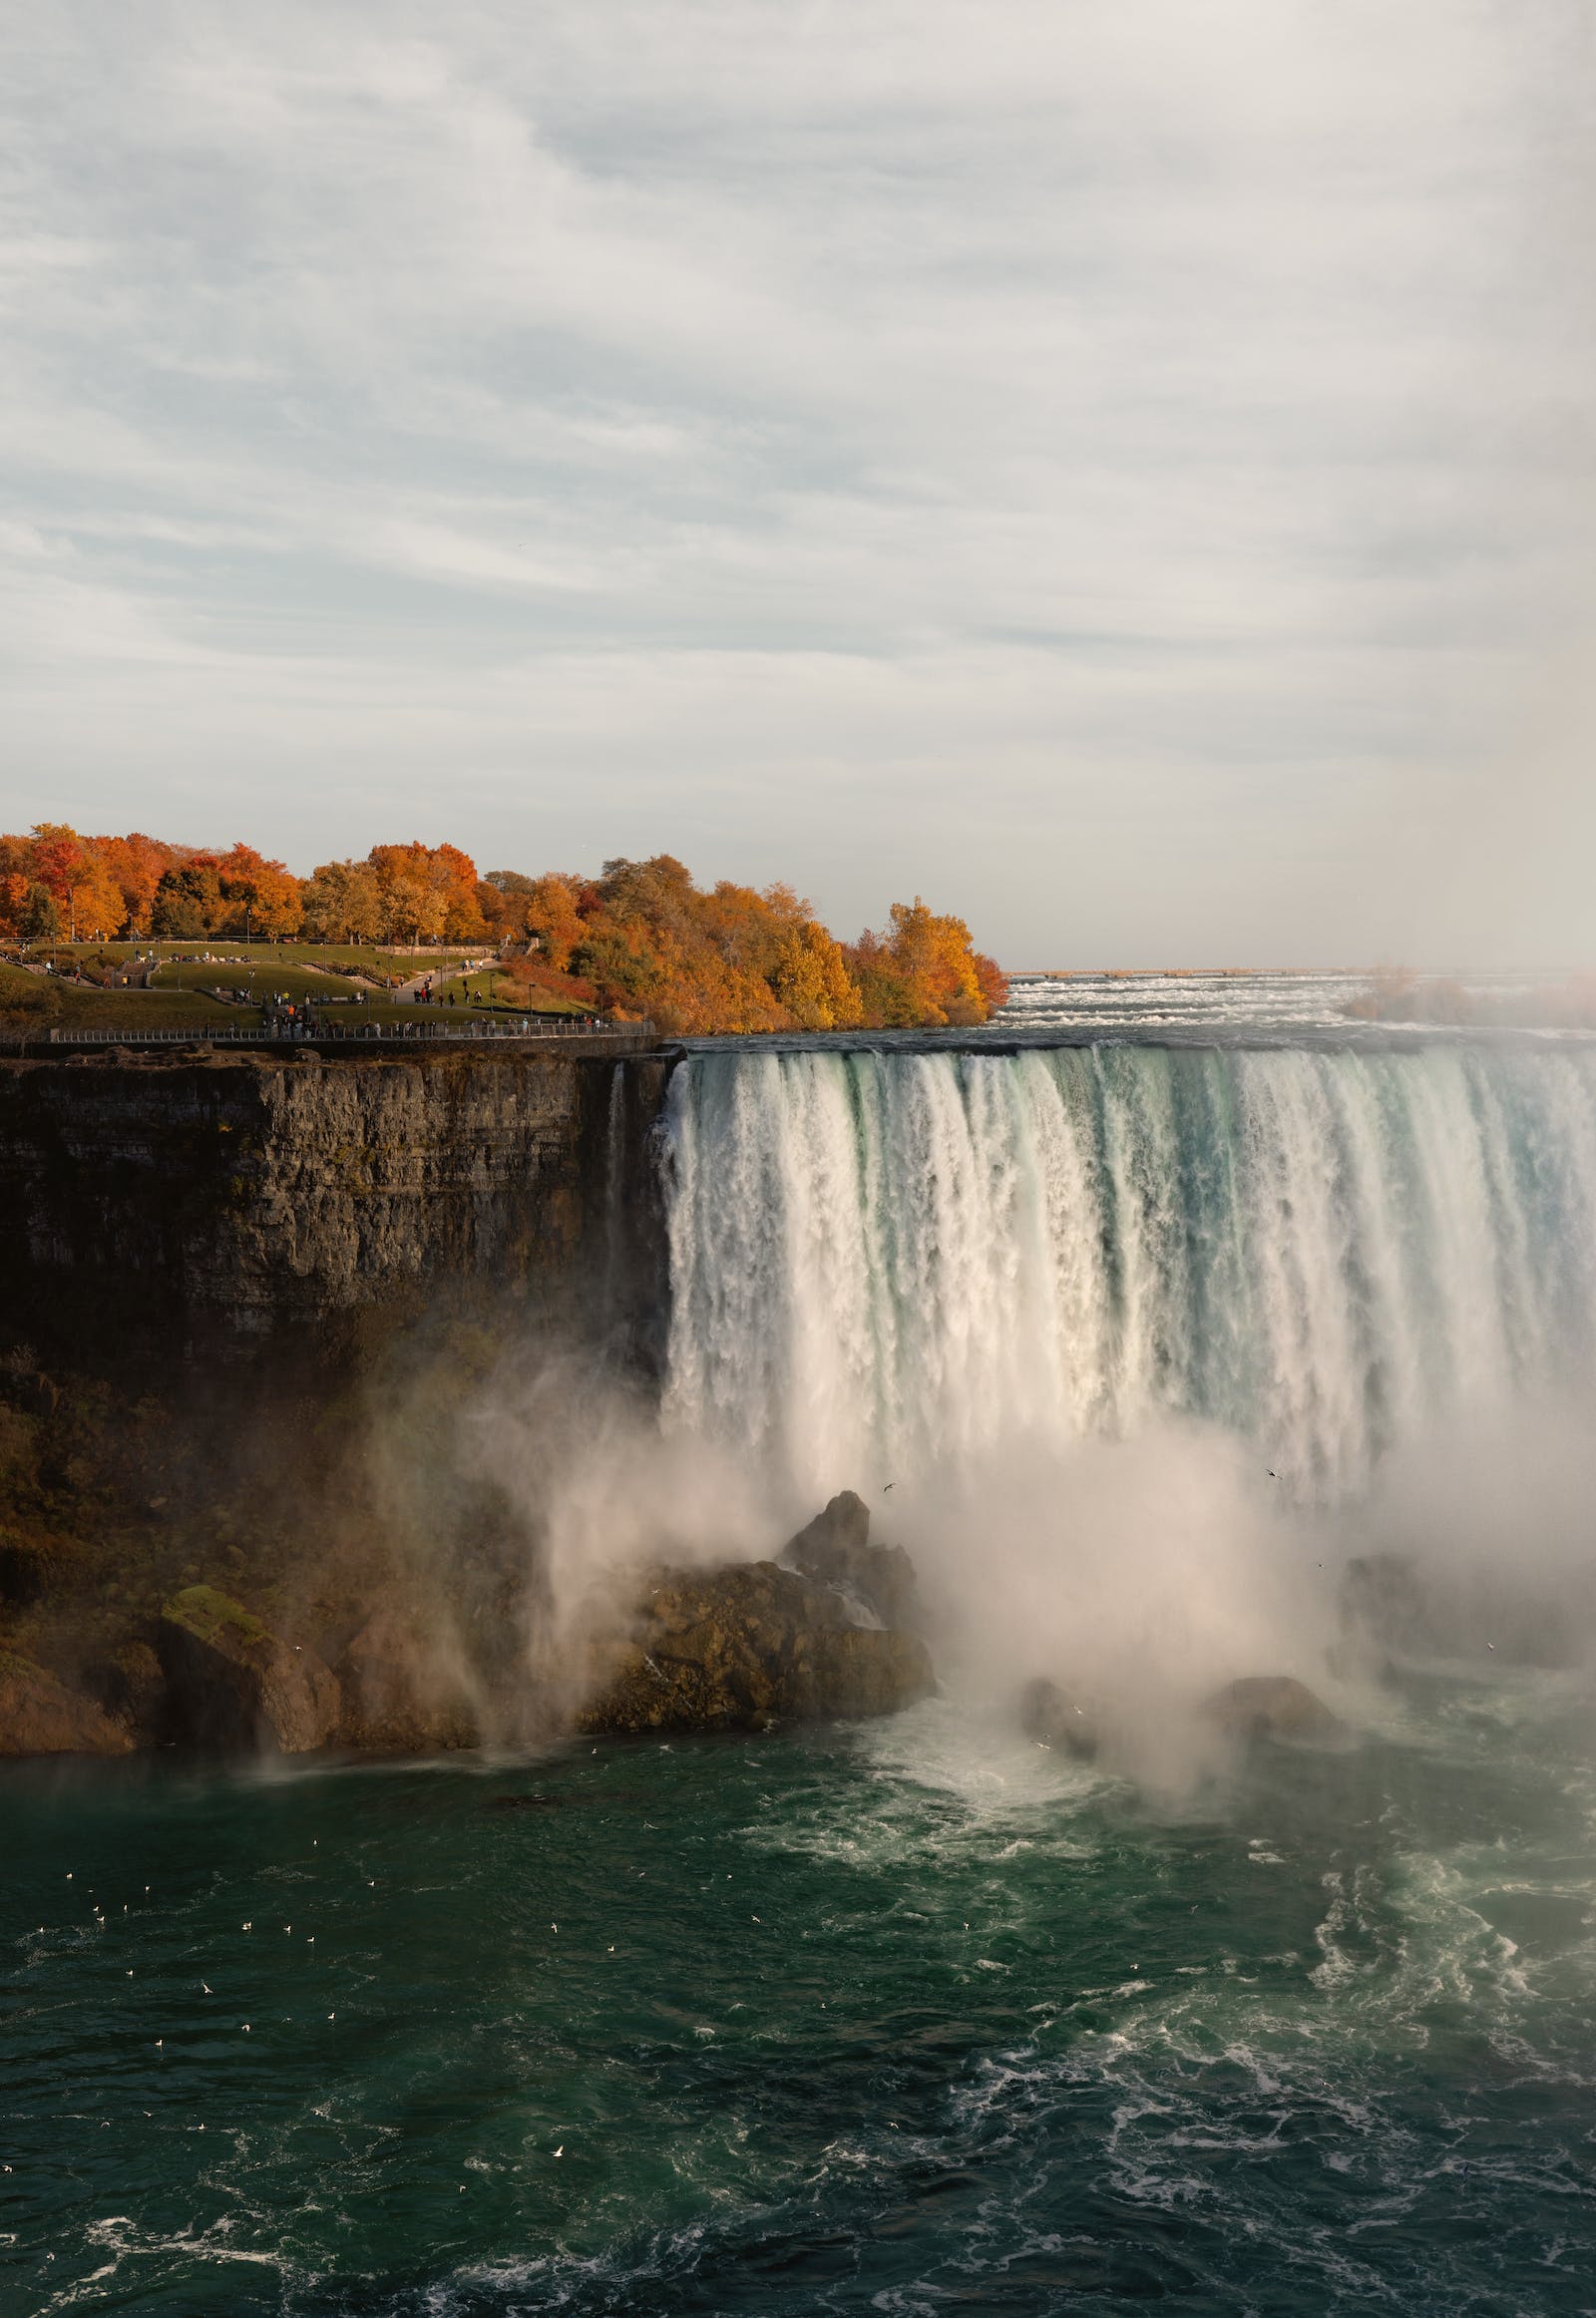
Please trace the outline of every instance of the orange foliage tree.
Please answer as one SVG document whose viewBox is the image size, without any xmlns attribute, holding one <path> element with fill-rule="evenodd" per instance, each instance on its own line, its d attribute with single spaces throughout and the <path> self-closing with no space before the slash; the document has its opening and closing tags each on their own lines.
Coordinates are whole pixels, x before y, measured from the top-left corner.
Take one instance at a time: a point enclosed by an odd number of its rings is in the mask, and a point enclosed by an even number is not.
<svg viewBox="0 0 1596 2318">
<path fill-rule="evenodd" d="M 368 856 L 381 895 L 382 935 L 389 942 L 480 941 L 486 932 L 477 898 L 477 874 L 473 861 L 459 849 L 447 843 L 433 848 L 415 840 L 405 845 L 375 845 Z"/>
<path fill-rule="evenodd" d="M 82 940 L 106 940 L 120 933 L 129 917 L 128 902 L 106 840 L 83 836 L 66 824 L 39 824 L 26 836 L 0 837 L 0 931 L 9 939 L 24 939 L 43 922 L 58 926 L 61 933 Z"/>
<path fill-rule="evenodd" d="M 868 1020 L 883 1027 L 970 1026 L 983 1022 L 1007 996 L 1007 981 L 993 960 L 975 951 L 967 924 L 957 917 L 936 915 L 918 895 L 913 905 L 893 904 L 888 933 L 878 935 L 867 932 L 847 955 L 859 985 Z"/>
<path fill-rule="evenodd" d="M 976 951 L 964 920 L 934 913 L 922 899 L 893 906 L 887 930 L 841 946 L 790 887 L 777 883 L 761 891 L 724 881 L 702 891 L 674 856 L 608 860 L 598 877 L 495 871 L 481 880 L 470 856 L 451 844 L 374 845 L 366 859 L 325 862 L 303 881 L 241 842 L 222 852 L 167 843 L 144 835 L 84 837 L 66 825 L 41 824 L 25 836 L 0 836 L 0 940 L 151 934 L 170 939 L 305 936 L 315 943 L 496 943 L 532 1004 L 540 991 L 683 1033 L 974 1025 L 1004 1001 L 1007 983 L 993 961 Z"/>
</svg>

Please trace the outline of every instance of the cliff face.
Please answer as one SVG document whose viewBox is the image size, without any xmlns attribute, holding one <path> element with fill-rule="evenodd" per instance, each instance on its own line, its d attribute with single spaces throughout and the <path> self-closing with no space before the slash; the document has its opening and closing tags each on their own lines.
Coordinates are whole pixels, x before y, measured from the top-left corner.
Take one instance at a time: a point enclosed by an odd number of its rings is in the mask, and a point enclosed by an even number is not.
<svg viewBox="0 0 1596 2318">
<path fill-rule="evenodd" d="M 315 1356 L 365 1341 L 443 1304 L 469 1308 L 512 1293 L 563 1317 L 594 1316 L 595 1297 L 607 1293 L 633 1321 L 653 1300 L 657 1254 L 645 1144 L 661 1098 L 669 1060 L 645 1050 L 618 1059 L 610 1052 L 419 1052 L 401 1057 L 322 1060 L 313 1054 L 157 1057 L 128 1053 L 0 1065 L 0 1330 L 10 1344 L 27 1344 L 46 1369 L 126 1372 L 129 1359 L 250 1361 L 272 1344 Z"/>
<path fill-rule="evenodd" d="M 591 1375 L 649 1375 L 667 1296 L 649 1141 L 671 1064 L 667 1052 L 558 1049 L 502 1047 L 334 1059 L 252 1052 L 0 1061 L 0 1646 L 24 1671 L 0 1691 L 0 1755 L 38 1725 L 37 1702 L 60 1676 L 147 1738 L 164 1728 L 156 1654 L 164 1605 L 181 1588 L 212 1584 L 290 1628 L 295 1643 L 338 1651 L 380 1611 L 413 1626 L 459 1678 L 438 1692 L 455 1721 L 459 1682 L 513 1684 L 539 1563 L 535 1516 L 480 1472 L 480 1414 L 504 1384 L 552 1365 L 569 1381 L 570 1422 L 584 1422 Z M 427 1696 L 405 1694 L 405 1714 L 418 1730 L 437 1723 Z"/>
<path fill-rule="evenodd" d="M 0 1754 L 155 1746 L 410 1749 L 520 1739 L 567 1726 L 573 1703 L 570 1640 L 555 1617 L 549 1539 L 572 1446 L 601 1469 L 640 1412 L 668 1295 L 650 1144 L 673 1058 L 648 1047 L 618 1058 L 613 1044 L 592 1051 L 493 1048 L 345 1057 L 244 1052 L 0 1061 Z M 846 1496 L 791 1544 L 799 1570 L 659 1571 L 632 1611 L 595 1629 L 590 1729 L 760 1727 L 774 1716 L 888 1712 L 931 1686 L 925 1648 L 908 1633 L 855 1624 L 837 1587 L 897 1613 L 911 1590 L 896 1557 L 869 1546 L 865 1506 Z"/>
</svg>

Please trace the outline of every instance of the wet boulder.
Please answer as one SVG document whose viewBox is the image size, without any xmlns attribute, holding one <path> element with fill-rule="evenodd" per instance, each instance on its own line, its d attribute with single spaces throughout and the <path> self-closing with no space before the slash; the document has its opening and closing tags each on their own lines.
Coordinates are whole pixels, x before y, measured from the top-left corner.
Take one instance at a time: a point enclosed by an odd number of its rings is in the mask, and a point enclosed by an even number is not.
<svg viewBox="0 0 1596 2318">
<path fill-rule="evenodd" d="M 1345 1725 L 1305 1684 L 1289 1676 L 1245 1677 L 1228 1685 L 1204 1703 L 1203 1717 L 1229 1738 L 1250 1740 L 1275 1739 L 1322 1741 L 1344 1736 Z"/>
<path fill-rule="evenodd" d="M 778 1721 L 880 1716 L 894 1712 L 929 1694 L 936 1687 L 928 1653 L 917 1636 L 854 1622 L 842 1597 L 827 1584 L 767 1561 L 702 1572 L 656 1570 L 644 1582 L 629 1636 L 619 1647 L 597 1645 L 592 1655 L 590 1695 L 575 1720 L 582 1732 L 760 1730 Z"/>
<path fill-rule="evenodd" d="M 914 1629 L 918 1610 L 914 1566 L 904 1548 L 870 1544 L 870 1510 L 856 1492 L 847 1489 L 832 1498 L 821 1513 L 789 1541 L 780 1558 L 786 1566 L 856 1601 L 891 1629 Z"/>
<path fill-rule="evenodd" d="M 69 1753 L 113 1755 L 130 1752 L 134 1743 L 127 1731 L 111 1720 L 96 1702 L 71 1688 L 52 1673 L 13 1653 L 0 1651 L 0 1755 L 17 1756 Z"/>
<path fill-rule="evenodd" d="M 324 1745 L 335 1736 L 340 1712 L 339 1684 L 315 1652 L 284 1642 L 255 1615 L 214 1588 L 197 1584 L 182 1591 L 163 1607 L 157 1653 L 170 1690 L 177 1733 L 193 1744 L 225 1752 L 301 1752 Z"/>
<path fill-rule="evenodd" d="M 1021 1731 L 1035 1741 L 1083 1760 L 1094 1759 L 1101 1742 L 1094 1715 L 1046 1678 L 1036 1678 L 1026 1685 L 1018 1701 L 1018 1720 Z"/>
</svg>

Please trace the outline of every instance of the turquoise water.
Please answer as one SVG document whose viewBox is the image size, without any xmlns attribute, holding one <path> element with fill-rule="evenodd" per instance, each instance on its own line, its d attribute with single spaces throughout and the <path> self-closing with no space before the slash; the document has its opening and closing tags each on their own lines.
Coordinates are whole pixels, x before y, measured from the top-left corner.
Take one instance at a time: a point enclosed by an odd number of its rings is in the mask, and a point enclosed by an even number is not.
<svg viewBox="0 0 1596 2318">
<path fill-rule="evenodd" d="M 519 1764 L 322 1768 L 233 1777 L 176 1769 L 12 1768 L 1 1783 L 5 2013 L 0 2304 L 5 2310 L 455 2318 L 471 2313 L 1109 2312 L 1146 2301 L 1184 2312 L 1571 2313 L 1596 2307 L 1596 1716 L 1575 1677 L 1452 1674 L 1392 1696 L 1345 1752 L 1265 1751 L 1163 1808 L 1069 1766 L 944 1699 L 885 1726 L 727 1741 L 605 1743 Z"/>
</svg>

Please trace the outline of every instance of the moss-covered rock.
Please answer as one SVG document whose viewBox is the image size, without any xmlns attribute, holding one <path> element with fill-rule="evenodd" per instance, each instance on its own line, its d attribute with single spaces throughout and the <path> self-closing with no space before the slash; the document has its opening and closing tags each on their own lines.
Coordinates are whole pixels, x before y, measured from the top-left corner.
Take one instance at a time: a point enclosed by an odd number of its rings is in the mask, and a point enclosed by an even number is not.
<svg viewBox="0 0 1596 2318">
<path fill-rule="evenodd" d="M 656 1571 L 644 1585 L 632 1639 L 620 1649 L 596 1653 L 593 1693 L 576 1718 L 584 1732 L 761 1729 L 778 1720 L 886 1715 L 912 1703 L 935 1688 L 929 1656 L 918 1637 L 855 1624 L 836 1591 L 770 1561 L 704 1572 Z"/>
<path fill-rule="evenodd" d="M 62 1753 L 112 1755 L 130 1752 L 134 1742 L 126 1731 L 113 1722 L 94 1701 L 71 1689 L 52 1673 L 13 1653 L 0 1651 L 0 1754 L 11 1756 Z"/>
<path fill-rule="evenodd" d="M 225 1751 L 302 1752 L 326 1744 L 336 1733 L 341 1708 L 338 1680 L 313 1651 L 282 1641 L 252 1612 L 212 1587 L 195 1584 L 166 1603 L 159 1624 L 158 1653 L 170 1690 L 177 1730 L 190 1743 Z"/>
</svg>

